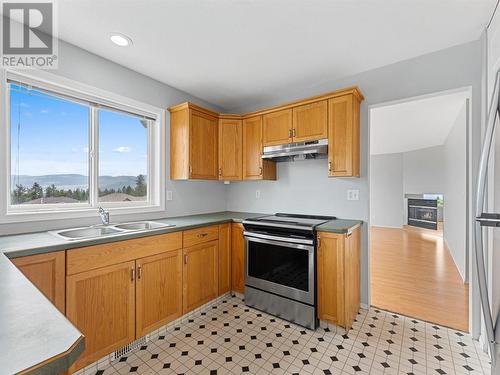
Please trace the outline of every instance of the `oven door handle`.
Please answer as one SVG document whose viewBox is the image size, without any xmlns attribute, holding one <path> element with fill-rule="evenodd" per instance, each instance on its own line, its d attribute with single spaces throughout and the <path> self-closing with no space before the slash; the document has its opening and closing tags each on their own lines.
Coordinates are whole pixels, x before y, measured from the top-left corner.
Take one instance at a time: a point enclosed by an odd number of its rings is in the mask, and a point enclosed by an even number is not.
<svg viewBox="0 0 500 375">
<path fill-rule="evenodd" d="M 255 241 L 264 243 L 268 243 L 277 245 L 289 247 L 293 247 L 299 249 L 306 249 L 312 248 L 314 244 L 313 240 L 303 239 L 293 239 L 257 233 L 246 231 L 242 232 L 246 238 L 251 241 Z M 307 244 L 309 246 L 303 246 Z"/>
</svg>

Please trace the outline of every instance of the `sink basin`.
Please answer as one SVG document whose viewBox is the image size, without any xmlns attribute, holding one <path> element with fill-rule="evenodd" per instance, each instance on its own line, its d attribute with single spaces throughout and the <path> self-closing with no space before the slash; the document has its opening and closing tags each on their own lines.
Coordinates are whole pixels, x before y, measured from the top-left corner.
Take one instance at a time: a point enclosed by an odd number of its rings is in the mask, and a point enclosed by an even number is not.
<svg viewBox="0 0 500 375">
<path fill-rule="evenodd" d="M 76 240 L 90 238 L 94 238 L 122 233 L 123 231 L 113 227 L 107 226 L 97 226 L 95 227 L 91 227 L 68 229 L 59 231 L 51 232 L 56 235 L 65 239 L 72 240 Z"/>
<path fill-rule="evenodd" d="M 131 232 L 156 230 L 157 229 L 176 226 L 171 224 L 167 224 L 151 221 L 139 221 L 137 222 L 133 222 L 110 225 L 102 225 L 87 227 L 66 229 L 57 231 L 51 231 L 50 233 L 58 237 L 68 240 L 78 240 L 96 238 L 114 235 L 126 234 Z"/>
<path fill-rule="evenodd" d="M 157 229 L 176 226 L 175 225 L 169 224 L 165 224 L 157 222 L 149 221 L 141 221 L 139 222 L 135 222 L 125 223 L 114 225 L 114 227 L 120 229 L 120 230 L 131 231 L 152 230 Z"/>
</svg>

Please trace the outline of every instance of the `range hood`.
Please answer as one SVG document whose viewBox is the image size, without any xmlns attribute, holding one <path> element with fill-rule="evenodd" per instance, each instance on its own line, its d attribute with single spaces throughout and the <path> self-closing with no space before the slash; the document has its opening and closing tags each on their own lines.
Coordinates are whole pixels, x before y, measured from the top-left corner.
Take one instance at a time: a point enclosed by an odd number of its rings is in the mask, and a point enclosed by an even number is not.
<svg viewBox="0 0 500 375">
<path fill-rule="evenodd" d="M 288 161 L 296 159 L 302 160 L 304 159 L 319 158 L 326 157 L 328 150 L 328 139 L 320 139 L 322 140 L 311 141 L 264 147 L 264 151 L 261 159 L 271 159 L 277 161 Z"/>
</svg>

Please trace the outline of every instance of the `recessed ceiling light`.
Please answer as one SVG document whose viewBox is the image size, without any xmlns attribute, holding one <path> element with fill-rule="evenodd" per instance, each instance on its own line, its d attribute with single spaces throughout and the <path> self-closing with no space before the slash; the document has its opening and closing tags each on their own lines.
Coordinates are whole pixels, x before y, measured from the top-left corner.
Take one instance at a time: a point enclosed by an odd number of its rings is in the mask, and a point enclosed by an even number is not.
<svg viewBox="0 0 500 375">
<path fill-rule="evenodd" d="M 131 45 L 132 45 L 132 40 L 128 37 L 122 34 L 118 33 L 112 33 L 110 36 L 111 41 L 115 44 L 121 47 L 125 47 Z"/>
</svg>

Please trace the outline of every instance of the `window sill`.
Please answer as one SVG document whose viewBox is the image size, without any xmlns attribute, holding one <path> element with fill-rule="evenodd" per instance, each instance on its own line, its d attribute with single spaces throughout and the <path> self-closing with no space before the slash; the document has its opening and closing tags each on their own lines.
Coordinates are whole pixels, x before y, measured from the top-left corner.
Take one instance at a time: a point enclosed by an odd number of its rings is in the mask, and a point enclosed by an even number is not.
<svg viewBox="0 0 500 375">
<path fill-rule="evenodd" d="M 34 211 L 12 210 L 0 217 L 0 223 L 19 223 L 39 221 L 82 219 L 94 217 L 98 217 L 97 209 L 88 207 L 82 208 L 78 207 L 61 209 L 63 208 L 47 211 L 40 210 Z M 159 205 L 148 205 L 146 206 L 112 207 L 108 206 L 102 206 L 111 213 L 111 219 L 115 216 L 155 213 L 164 211 L 165 209 Z"/>
</svg>

